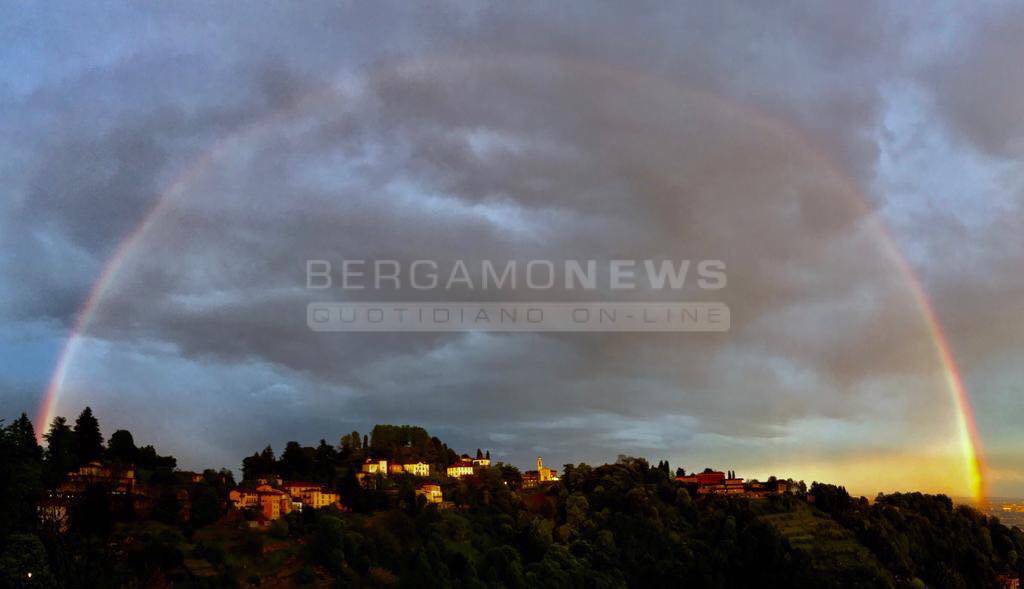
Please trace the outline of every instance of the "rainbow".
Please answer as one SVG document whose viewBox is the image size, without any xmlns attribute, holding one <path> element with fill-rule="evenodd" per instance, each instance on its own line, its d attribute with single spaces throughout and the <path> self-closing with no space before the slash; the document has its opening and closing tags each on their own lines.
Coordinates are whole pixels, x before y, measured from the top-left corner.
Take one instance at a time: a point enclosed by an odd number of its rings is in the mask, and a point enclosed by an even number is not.
<svg viewBox="0 0 1024 589">
<path fill-rule="evenodd" d="M 898 246 L 897 241 L 882 219 L 871 209 L 870 200 L 842 170 L 842 166 L 826 157 L 827 150 L 817 148 L 808 136 L 780 118 L 728 100 L 724 97 L 701 89 L 675 87 L 663 80 L 616 67 L 573 59 L 553 59 L 544 55 L 543 62 L 585 73 L 612 77 L 633 84 L 657 85 L 669 92 L 700 96 L 737 116 L 745 117 L 797 142 L 811 157 L 843 185 L 844 191 L 856 196 L 851 199 L 864 214 L 888 257 L 903 277 L 929 334 L 934 351 L 943 371 L 955 414 L 964 477 L 971 496 L 977 502 L 983 502 L 987 496 L 986 478 L 987 468 L 969 394 L 964 384 L 950 344 L 923 284 Z M 119 244 L 106 263 L 79 311 L 59 356 L 38 410 L 36 420 L 40 436 L 53 418 L 71 365 L 97 310 L 122 267 L 177 195 L 183 193 L 219 156 L 237 142 L 314 102 L 335 94 L 329 89 L 306 96 L 258 121 L 247 125 L 219 141 L 188 165 L 169 185 L 139 223 Z M 461 58 L 418 59 L 413 66 L 472 67 L 479 62 Z M 402 63 L 369 79 L 401 74 Z M 503 63 L 534 63 L 532 58 L 503 58 Z"/>
</svg>

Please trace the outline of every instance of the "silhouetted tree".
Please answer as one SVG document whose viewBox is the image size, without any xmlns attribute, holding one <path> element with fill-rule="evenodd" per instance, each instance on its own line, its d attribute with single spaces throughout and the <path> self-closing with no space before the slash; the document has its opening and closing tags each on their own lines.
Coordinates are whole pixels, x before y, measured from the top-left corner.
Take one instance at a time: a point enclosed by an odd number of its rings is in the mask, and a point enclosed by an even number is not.
<svg viewBox="0 0 1024 589">
<path fill-rule="evenodd" d="M 135 444 L 132 434 L 126 430 L 117 430 L 111 436 L 108 441 L 108 455 L 111 459 L 125 463 L 134 463 L 138 457 L 138 449 Z"/>
<path fill-rule="evenodd" d="M 297 441 L 289 441 L 286 445 L 285 449 L 282 454 L 279 464 L 278 472 L 286 479 L 309 479 L 313 469 L 313 448 L 302 447 Z"/>
<path fill-rule="evenodd" d="M 35 439 L 33 426 L 24 413 L 9 426 L 4 427 L 0 421 L 0 545 L 3 545 L 3 538 L 13 531 L 32 531 L 35 527 L 35 504 L 42 494 L 42 451 Z"/>
<path fill-rule="evenodd" d="M 76 420 L 74 428 L 78 455 L 78 460 L 80 464 L 99 459 L 103 452 L 103 438 L 99 426 L 98 421 L 93 415 L 91 408 L 87 406 Z"/>
<path fill-rule="evenodd" d="M 77 453 L 75 436 L 64 417 L 56 416 L 52 422 L 48 431 L 44 436 L 47 446 L 45 453 L 44 472 L 44 481 L 47 486 L 53 486 L 63 480 L 67 473 L 77 465 Z"/>
</svg>

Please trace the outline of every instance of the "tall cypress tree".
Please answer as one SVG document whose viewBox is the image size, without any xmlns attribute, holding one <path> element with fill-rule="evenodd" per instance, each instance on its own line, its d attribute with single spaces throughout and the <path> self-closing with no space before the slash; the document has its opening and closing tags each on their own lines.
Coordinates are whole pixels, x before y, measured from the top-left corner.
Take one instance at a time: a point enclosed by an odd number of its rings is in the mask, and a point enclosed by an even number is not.
<svg viewBox="0 0 1024 589">
<path fill-rule="evenodd" d="M 101 458 L 103 451 L 103 438 L 99 426 L 98 421 L 93 415 L 91 408 L 87 406 L 77 418 L 74 429 L 77 445 L 79 463 L 84 463 Z"/>
</svg>

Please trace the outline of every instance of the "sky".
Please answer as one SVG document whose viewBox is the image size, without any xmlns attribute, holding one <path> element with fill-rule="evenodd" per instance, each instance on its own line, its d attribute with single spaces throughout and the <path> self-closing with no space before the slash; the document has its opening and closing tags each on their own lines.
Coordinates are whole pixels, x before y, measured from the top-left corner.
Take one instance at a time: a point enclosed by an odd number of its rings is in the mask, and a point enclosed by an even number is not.
<svg viewBox="0 0 1024 589">
<path fill-rule="evenodd" d="M 711 466 L 749 477 L 782 476 L 836 482 L 862 494 L 907 489 L 968 494 L 957 413 L 926 305 L 942 328 L 972 405 L 992 496 L 1024 496 L 1024 334 L 1024 68 L 1024 10 L 1010 2 L 772 3 L 370 3 L 314 2 L 37 3 L 0 1 L 0 415 L 36 414 L 57 369 L 55 413 L 73 417 L 90 404 L 108 435 L 119 427 L 177 457 L 182 468 L 238 467 L 244 455 L 294 439 L 309 444 L 381 423 L 416 423 L 460 450 L 490 449 L 493 458 L 526 467 L 540 454 L 547 464 L 602 463 L 628 453 L 693 470 Z M 539 260 L 723 260 L 729 281 L 721 291 L 594 293 L 633 300 L 714 297 L 731 308 L 728 333 L 313 333 L 306 324 L 306 304 L 319 299 L 400 301 L 428 295 L 411 291 L 322 293 L 306 289 L 306 260 L 418 260 Z M 537 292 L 485 293 L 455 289 L 442 295 L 451 300 L 533 300 Z"/>
</svg>

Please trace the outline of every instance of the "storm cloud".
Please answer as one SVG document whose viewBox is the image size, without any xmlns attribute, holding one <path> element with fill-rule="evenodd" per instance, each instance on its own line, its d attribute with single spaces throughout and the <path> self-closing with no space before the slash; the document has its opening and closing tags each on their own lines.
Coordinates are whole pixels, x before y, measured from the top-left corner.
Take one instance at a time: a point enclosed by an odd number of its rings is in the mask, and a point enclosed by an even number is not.
<svg viewBox="0 0 1024 589">
<path fill-rule="evenodd" d="M 1020 372 L 1012 359 L 1024 343 L 1014 322 L 1024 298 L 1018 71 L 1012 61 L 1024 13 L 993 6 L 935 32 L 924 10 L 874 3 L 852 9 L 799 4 L 519 4 L 515 6 L 280 4 L 244 7 L 205 4 L 117 7 L 92 29 L 72 23 L 77 15 L 12 5 L 0 98 L 5 199 L 0 204 L 0 314 L 8 325 L 4 348 L 35 340 L 51 361 L 105 267 L 113 270 L 71 361 L 57 413 L 72 414 L 91 403 L 108 431 L 128 426 L 191 466 L 237 466 L 242 456 L 265 444 L 326 439 L 377 423 L 415 422 L 460 448 L 490 447 L 496 458 L 524 465 L 541 452 L 550 463 L 609 460 L 629 452 L 694 468 L 712 464 L 760 476 L 787 469 L 800 478 L 836 477 L 856 470 L 858 453 L 870 464 L 957 456 L 952 408 L 925 318 L 891 245 L 904 252 L 934 303 L 967 378 L 995 469 L 1015 481 L 1020 405 L 1005 388 Z M 306 325 L 306 304 L 316 300 L 437 300 L 440 293 L 307 290 L 305 260 L 423 260 L 479 266 L 479 260 L 719 259 L 727 263 L 728 286 L 720 291 L 589 293 L 624 300 L 722 300 L 731 308 L 732 328 L 727 334 L 314 334 Z M 26 387 L 44 388 L 52 362 L 12 380 L 4 405 L 24 403 Z M 527 289 L 489 294 L 462 288 L 443 293 L 445 300 L 536 300 Z M 849 475 L 865 492 L 902 485 L 897 476 L 872 481 Z M 958 480 L 926 479 L 915 486 L 959 490 Z M 578 301 L 579 294 L 558 289 L 546 298 Z M 47 42 L 60 38 L 71 50 L 57 53 Z"/>
</svg>

